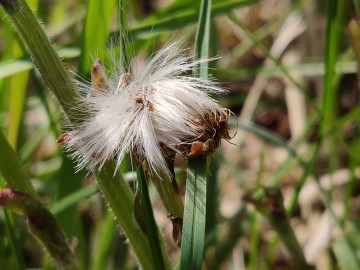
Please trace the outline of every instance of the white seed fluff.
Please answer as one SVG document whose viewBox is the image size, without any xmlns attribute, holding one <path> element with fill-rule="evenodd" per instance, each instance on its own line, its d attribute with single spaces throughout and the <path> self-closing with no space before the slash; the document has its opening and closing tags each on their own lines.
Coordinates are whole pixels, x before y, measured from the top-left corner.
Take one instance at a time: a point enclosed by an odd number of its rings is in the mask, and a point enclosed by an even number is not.
<svg viewBox="0 0 360 270">
<path fill-rule="evenodd" d="M 76 131 L 65 143 L 65 147 L 70 150 L 72 157 L 78 160 L 78 169 L 86 167 L 92 169 L 101 168 L 108 159 L 115 158 L 118 168 L 126 153 L 146 159 L 152 171 L 157 174 L 162 173 L 167 178 L 171 176 L 166 164 L 160 143 L 178 152 L 176 146 L 180 143 L 196 139 L 202 133 L 197 120 L 203 118 L 210 113 L 216 115 L 221 115 L 225 111 L 209 94 L 213 93 L 222 94 L 227 91 L 208 79 L 182 75 L 190 71 L 204 61 L 210 61 L 206 59 L 193 61 L 180 50 L 176 42 L 157 52 L 148 62 L 142 65 L 132 64 L 130 74 L 115 75 L 107 81 L 108 89 L 101 91 L 94 89 L 89 85 L 82 85 L 83 90 L 97 93 L 81 98 L 80 102 L 85 102 L 90 110 L 90 115 L 88 119 L 75 127 Z"/>
</svg>

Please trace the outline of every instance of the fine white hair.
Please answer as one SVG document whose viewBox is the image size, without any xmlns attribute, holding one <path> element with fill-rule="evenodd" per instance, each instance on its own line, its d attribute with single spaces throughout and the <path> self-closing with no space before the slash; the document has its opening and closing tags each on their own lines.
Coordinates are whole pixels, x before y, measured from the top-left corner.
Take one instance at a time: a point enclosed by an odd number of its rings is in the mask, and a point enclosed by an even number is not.
<svg viewBox="0 0 360 270">
<path fill-rule="evenodd" d="M 172 43 L 159 51 L 143 65 L 139 65 L 133 62 L 130 68 L 130 74 L 115 74 L 116 72 L 110 71 L 113 75 L 107 81 L 108 88 L 103 91 L 97 91 L 88 84 L 80 83 L 81 91 L 95 91 L 96 94 L 81 97 L 80 102 L 84 102 L 90 110 L 89 116 L 86 120 L 74 127 L 77 131 L 65 142 L 65 147 L 71 150 L 71 156 L 78 160 L 78 169 L 85 168 L 101 168 L 108 159 L 115 158 L 118 169 L 126 153 L 139 156 L 146 159 L 152 171 L 159 175 L 160 173 L 169 179 L 170 175 L 160 143 L 175 151 L 178 144 L 198 137 L 200 131 L 197 119 L 202 118 L 209 114 L 220 115 L 225 111 L 209 94 L 222 94 L 227 91 L 207 78 L 201 78 L 183 75 L 190 72 L 206 59 L 191 61 L 192 58 L 186 55 L 184 50 L 180 50 L 178 43 Z M 111 63 L 112 68 L 117 63 Z"/>
</svg>

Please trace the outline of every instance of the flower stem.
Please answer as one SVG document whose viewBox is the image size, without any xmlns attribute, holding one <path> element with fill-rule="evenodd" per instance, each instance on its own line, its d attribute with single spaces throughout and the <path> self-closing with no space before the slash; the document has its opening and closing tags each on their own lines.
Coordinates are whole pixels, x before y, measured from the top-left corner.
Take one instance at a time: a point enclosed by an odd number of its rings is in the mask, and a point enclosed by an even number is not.
<svg viewBox="0 0 360 270">
<path fill-rule="evenodd" d="M 143 233 L 135 219 L 133 214 L 134 210 L 134 196 L 128 184 L 119 173 L 113 176 L 116 166 L 114 162 L 110 159 L 100 172 L 96 170 L 95 174 L 99 185 L 106 199 L 114 213 L 117 219 L 129 240 L 129 241 L 141 264 L 143 269 L 156 269 L 156 267 L 152 257 L 150 245 L 147 236 Z"/>
<path fill-rule="evenodd" d="M 165 176 L 161 175 L 159 177 L 155 175 L 152 179 L 152 181 L 156 188 L 165 207 L 168 213 L 172 216 L 178 218 L 183 218 L 184 209 L 184 205 L 181 196 L 175 177 L 174 164 L 175 157 L 175 153 L 170 154 L 169 156 L 165 155 L 165 159 L 169 170 L 171 174 L 171 179 L 167 180 Z"/>
<path fill-rule="evenodd" d="M 173 185 L 177 183 L 169 180 L 163 180 L 158 177 L 154 177 L 153 182 L 167 211 L 167 212 L 175 217 L 183 218 L 184 206 L 180 193 Z"/>
</svg>

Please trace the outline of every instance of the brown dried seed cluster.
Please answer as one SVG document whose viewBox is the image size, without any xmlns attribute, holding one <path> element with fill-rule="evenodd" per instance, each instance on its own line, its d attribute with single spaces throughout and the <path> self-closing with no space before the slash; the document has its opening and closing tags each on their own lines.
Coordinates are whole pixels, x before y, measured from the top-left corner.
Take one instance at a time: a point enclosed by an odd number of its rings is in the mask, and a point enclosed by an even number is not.
<svg viewBox="0 0 360 270">
<path fill-rule="evenodd" d="M 199 117 L 194 120 L 194 122 L 198 127 L 199 136 L 193 138 L 189 138 L 187 141 L 177 144 L 175 148 L 181 153 L 184 157 L 189 158 L 195 157 L 201 155 L 206 155 L 213 154 L 218 147 L 219 147 L 221 143 L 221 139 L 230 140 L 228 121 L 231 114 L 230 111 L 225 109 L 221 112 L 215 114 L 210 112 L 203 117 Z"/>
</svg>

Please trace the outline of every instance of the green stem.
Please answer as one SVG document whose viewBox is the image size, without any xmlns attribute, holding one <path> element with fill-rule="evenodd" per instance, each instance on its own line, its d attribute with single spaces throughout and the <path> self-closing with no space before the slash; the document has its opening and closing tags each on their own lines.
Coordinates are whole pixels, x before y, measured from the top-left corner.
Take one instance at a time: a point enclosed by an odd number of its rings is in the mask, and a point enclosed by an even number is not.
<svg viewBox="0 0 360 270">
<path fill-rule="evenodd" d="M 115 164 L 112 160 L 107 162 L 107 163 L 100 172 L 96 170 L 95 174 L 99 185 L 106 199 L 114 213 L 117 219 L 129 240 L 130 243 L 141 264 L 143 269 L 157 269 L 152 258 L 150 245 L 146 235 L 143 233 L 135 219 L 133 214 L 134 208 L 134 196 L 128 184 L 119 173 L 114 176 Z"/>
<path fill-rule="evenodd" d="M 179 218 L 183 218 L 184 209 L 184 205 L 182 199 L 175 177 L 174 164 L 175 156 L 175 152 L 165 157 L 166 162 L 169 170 L 171 174 L 171 179 L 167 180 L 165 176 L 161 175 L 158 178 L 155 174 L 152 181 L 155 186 L 166 209 L 169 214 L 173 217 Z"/>
<path fill-rule="evenodd" d="M 157 177 L 153 178 L 153 182 L 168 213 L 172 214 L 173 216 L 182 218 L 183 216 L 184 209 L 184 205 L 182 201 L 181 196 L 179 191 L 175 189 L 172 182 L 166 179 L 164 180 Z"/>
</svg>

